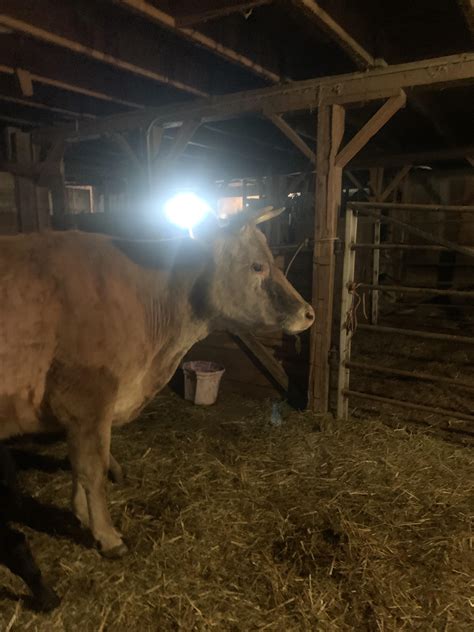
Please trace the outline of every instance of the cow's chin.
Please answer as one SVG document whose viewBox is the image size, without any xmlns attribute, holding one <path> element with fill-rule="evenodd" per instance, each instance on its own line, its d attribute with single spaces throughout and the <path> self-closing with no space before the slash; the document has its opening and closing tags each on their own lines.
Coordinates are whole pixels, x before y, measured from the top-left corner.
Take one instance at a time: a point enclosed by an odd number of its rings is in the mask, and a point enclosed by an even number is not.
<svg viewBox="0 0 474 632">
<path fill-rule="evenodd" d="M 311 327 L 312 323 L 305 319 L 296 319 L 291 321 L 285 321 L 281 326 L 285 334 L 290 335 L 296 335 L 301 333 L 305 331 Z"/>
</svg>

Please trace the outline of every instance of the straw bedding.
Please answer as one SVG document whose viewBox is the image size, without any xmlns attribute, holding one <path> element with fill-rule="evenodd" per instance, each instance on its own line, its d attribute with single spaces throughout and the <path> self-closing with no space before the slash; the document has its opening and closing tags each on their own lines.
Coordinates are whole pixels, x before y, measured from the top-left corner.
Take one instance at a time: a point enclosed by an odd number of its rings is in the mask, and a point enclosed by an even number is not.
<svg viewBox="0 0 474 632">
<path fill-rule="evenodd" d="M 0 567 L 0 630 L 34 631 L 211 630 L 426 631 L 462 632 L 474 629 L 474 578 L 472 521 L 474 506 L 472 450 L 424 433 L 390 428 L 375 420 L 340 422 L 306 413 L 288 412 L 281 427 L 270 427 L 271 402 L 256 402 L 237 396 L 225 396 L 212 408 L 192 407 L 170 391 L 160 396 L 137 422 L 115 432 L 112 451 L 128 472 L 124 486 L 109 485 L 111 512 L 132 550 L 124 560 L 104 561 L 87 539 L 66 528 L 68 512 L 43 526 L 45 532 L 24 527 L 41 569 L 63 598 L 61 608 L 49 615 L 33 613 L 15 596 L 26 593 L 21 581 Z M 55 472 L 26 469 L 20 474 L 23 487 L 44 505 L 68 508 L 71 473 L 60 468 Z M 62 465 L 64 444 L 35 446 L 50 464 Z"/>
</svg>

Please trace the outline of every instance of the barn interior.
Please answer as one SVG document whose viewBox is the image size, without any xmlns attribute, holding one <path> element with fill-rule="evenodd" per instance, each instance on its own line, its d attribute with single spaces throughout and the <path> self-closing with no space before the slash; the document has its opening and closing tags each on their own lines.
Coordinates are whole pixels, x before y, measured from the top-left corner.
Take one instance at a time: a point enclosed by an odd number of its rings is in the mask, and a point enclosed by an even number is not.
<svg viewBox="0 0 474 632">
<path fill-rule="evenodd" d="M 298 336 L 266 331 L 214 333 L 189 351 L 185 361 L 211 361 L 225 367 L 217 404 L 206 408 L 184 401 L 182 369 L 136 423 L 114 433 L 111 447 L 128 472 L 126 483 L 110 487 L 112 514 L 131 545 L 130 561 L 105 562 L 67 514 L 71 486 L 64 443 L 15 442 L 13 446 L 25 491 L 25 505 L 43 519 L 19 521 L 44 572 L 64 599 L 53 615 L 36 614 L 17 598 L 25 592 L 20 581 L 0 566 L 0 628 L 7 630 L 225 630 L 472 630 L 472 610 L 472 452 L 474 423 L 474 7 L 471 0 L 409 1 L 285 0 L 74 0 L 0 0 L 0 235 L 75 229 L 155 241 L 184 234 L 163 219 L 161 200 L 177 192 L 196 191 L 223 217 L 270 205 L 286 211 L 261 226 L 278 266 L 317 313 L 314 327 Z"/>
</svg>

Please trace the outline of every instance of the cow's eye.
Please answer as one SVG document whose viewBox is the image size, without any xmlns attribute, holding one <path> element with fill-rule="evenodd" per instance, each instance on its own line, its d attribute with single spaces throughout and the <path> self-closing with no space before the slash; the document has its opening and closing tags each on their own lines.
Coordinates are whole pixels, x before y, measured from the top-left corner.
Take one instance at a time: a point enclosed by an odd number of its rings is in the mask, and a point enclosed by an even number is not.
<svg viewBox="0 0 474 632">
<path fill-rule="evenodd" d="M 251 268 L 254 272 L 259 273 L 263 272 L 264 268 L 263 264 L 257 263 L 253 263 L 251 267 Z"/>
</svg>

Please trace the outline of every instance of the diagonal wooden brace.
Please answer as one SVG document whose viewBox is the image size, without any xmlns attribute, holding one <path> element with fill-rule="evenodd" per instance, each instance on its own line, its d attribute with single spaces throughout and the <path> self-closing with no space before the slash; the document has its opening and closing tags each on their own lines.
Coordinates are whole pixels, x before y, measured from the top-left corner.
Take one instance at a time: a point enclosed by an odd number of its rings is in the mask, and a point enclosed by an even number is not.
<svg viewBox="0 0 474 632">
<path fill-rule="evenodd" d="M 335 162 L 337 167 L 344 168 L 368 142 L 393 116 L 393 115 L 406 105 L 406 95 L 403 90 L 398 95 L 390 97 L 379 109 L 363 127 L 339 152 L 336 157 Z"/>
</svg>

